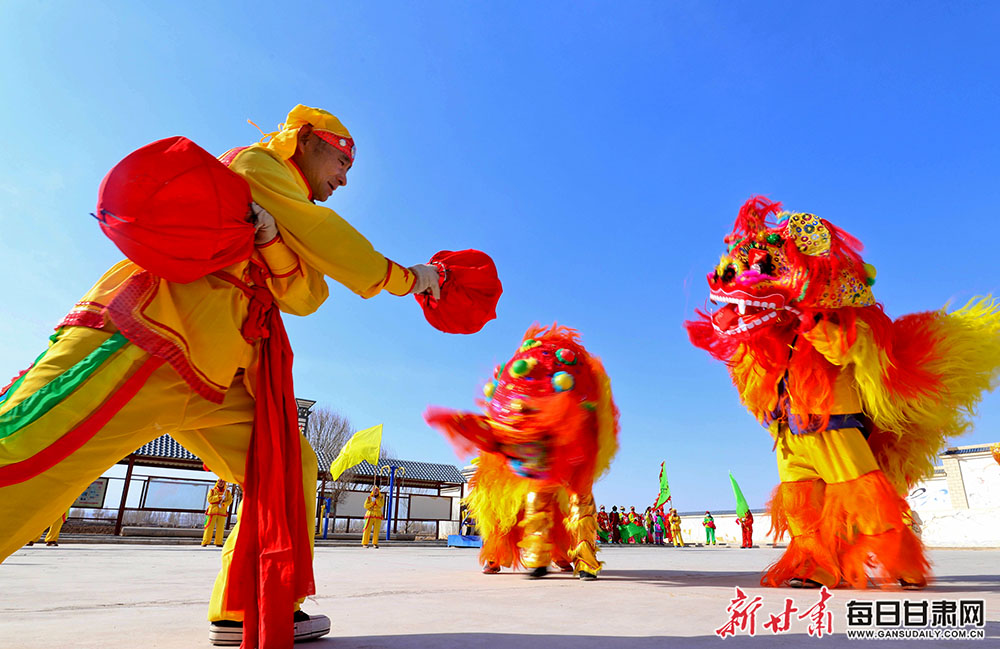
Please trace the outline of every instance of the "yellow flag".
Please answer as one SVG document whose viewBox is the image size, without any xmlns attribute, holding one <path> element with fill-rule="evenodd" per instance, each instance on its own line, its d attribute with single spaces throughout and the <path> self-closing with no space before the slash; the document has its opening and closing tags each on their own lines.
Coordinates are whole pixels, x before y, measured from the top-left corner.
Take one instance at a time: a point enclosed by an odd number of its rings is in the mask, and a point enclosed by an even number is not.
<svg viewBox="0 0 1000 649">
<path fill-rule="evenodd" d="M 383 424 L 379 424 L 373 427 L 356 432 L 344 446 L 336 459 L 332 462 L 330 470 L 332 480 L 337 480 L 344 471 L 366 460 L 371 464 L 377 466 L 380 449 Z"/>
</svg>

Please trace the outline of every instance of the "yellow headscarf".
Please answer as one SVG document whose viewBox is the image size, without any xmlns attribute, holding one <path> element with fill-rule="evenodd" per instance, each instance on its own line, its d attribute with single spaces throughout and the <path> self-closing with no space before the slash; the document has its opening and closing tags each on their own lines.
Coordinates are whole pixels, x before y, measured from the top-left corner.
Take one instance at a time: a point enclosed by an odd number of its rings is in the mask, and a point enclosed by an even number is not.
<svg viewBox="0 0 1000 649">
<path fill-rule="evenodd" d="M 300 104 L 292 109 L 281 126 L 279 131 L 265 135 L 264 139 L 271 137 L 267 142 L 261 141 L 265 146 L 273 151 L 284 160 L 291 158 L 296 149 L 298 131 L 300 127 L 306 124 L 311 124 L 314 128 L 331 132 L 346 138 L 353 139 L 349 132 L 343 125 L 338 118 L 325 110 L 305 106 Z"/>
</svg>

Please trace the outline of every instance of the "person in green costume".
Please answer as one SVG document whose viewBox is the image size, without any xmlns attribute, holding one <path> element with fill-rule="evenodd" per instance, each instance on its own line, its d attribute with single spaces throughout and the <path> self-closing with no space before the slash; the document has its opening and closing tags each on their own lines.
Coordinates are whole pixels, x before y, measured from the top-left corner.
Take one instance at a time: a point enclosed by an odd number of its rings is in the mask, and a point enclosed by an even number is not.
<svg viewBox="0 0 1000 649">
<path fill-rule="evenodd" d="M 703 520 L 703 526 L 705 527 L 706 537 L 706 546 L 711 545 L 716 545 L 715 533 L 716 527 L 715 523 L 710 511 L 706 511 L 705 517 Z"/>
</svg>

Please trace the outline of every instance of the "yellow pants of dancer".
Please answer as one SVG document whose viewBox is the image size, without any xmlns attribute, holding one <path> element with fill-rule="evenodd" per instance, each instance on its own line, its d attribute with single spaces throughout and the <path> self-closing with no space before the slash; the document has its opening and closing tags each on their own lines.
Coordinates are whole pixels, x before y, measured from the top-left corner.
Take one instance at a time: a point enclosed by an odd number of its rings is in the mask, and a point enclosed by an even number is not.
<svg viewBox="0 0 1000 649">
<path fill-rule="evenodd" d="M 569 557 L 573 562 L 574 574 L 578 574 L 581 570 L 596 575 L 603 566 L 603 562 L 597 561 L 596 554 L 598 550 L 595 539 L 597 530 L 596 509 L 592 493 L 581 496 L 574 493 L 570 498 L 570 515 L 567 522 L 567 529 L 573 536 L 574 547 L 568 552 Z"/>
<path fill-rule="evenodd" d="M 222 479 L 242 485 L 254 413 L 254 400 L 244 386 L 241 375 L 236 376 L 222 403 L 217 405 L 195 394 L 172 368 L 165 364 L 154 371 L 139 392 L 83 446 L 50 469 L 21 483 L 0 488 L 0 562 L 27 542 L 70 507 L 80 493 L 111 466 L 151 440 L 167 432 L 198 457 Z M 110 356 L 83 384 L 38 419 L 0 440 L 0 466 L 17 463 L 38 453 L 93 412 L 149 357 L 147 353 L 129 343 Z M 111 336 L 105 332 L 81 327 L 68 327 L 24 378 L 20 386 L 0 404 L 0 417 L 86 356 Z M 240 526 L 238 522 L 229 536 L 222 553 L 222 568 L 216 580 L 209 607 L 209 620 L 242 620 L 242 612 L 224 609 L 226 579 Z M 317 460 L 308 442 L 300 435 L 303 485 L 309 539 L 312 544 Z"/>
<path fill-rule="evenodd" d="M 52 524 L 49 528 L 44 538 L 45 543 L 57 543 L 60 535 L 61 529 L 64 523 L 63 516 L 59 516 Z"/>
<path fill-rule="evenodd" d="M 381 525 L 382 523 L 382 518 L 368 518 L 365 522 L 363 533 L 362 545 L 367 547 L 369 540 L 373 541 L 374 546 L 378 548 Z"/>
<path fill-rule="evenodd" d="M 558 501 L 559 485 L 550 485 L 528 493 L 526 497 L 524 519 L 520 524 L 523 528 L 523 536 L 520 542 L 522 563 L 528 568 L 548 567 L 552 563 L 553 545 L 550 536 L 555 516 L 563 516 Z M 573 563 L 574 575 L 582 570 L 597 575 L 603 564 L 596 559 L 596 526 L 595 509 L 592 494 L 581 495 L 570 494 L 570 512 L 566 527 L 572 538 L 572 546 L 566 553 Z"/>
<path fill-rule="evenodd" d="M 851 586 L 863 588 L 866 581 L 865 568 L 872 565 L 870 556 L 887 568 L 885 576 L 890 582 L 902 577 L 917 584 L 925 581 L 929 574 L 919 541 L 902 522 L 902 513 L 906 505 L 884 477 L 864 436 L 855 427 L 796 435 L 786 431 L 778 436 L 776 445 L 781 504 L 794 545 L 790 544 L 785 557 L 771 568 L 765 578 L 767 585 L 778 585 L 790 577 L 805 577 L 835 588 L 843 577 Z"/>
<path fill-rule="evenodd" d="M 215 545 L 222 548 L 225 532 L 225 527 L 226 515 L 208 515 L 209 519 L 205 526 L 202 541 L 202 546 L 206 546 L 212 542 L 213 534 L 215 538 Z"/>
<path fill-rule="evenodd" d="M 681 534 L 681 529 L 679 525 L 671 525 L 671 533 L 673 545 L 676 547 L 685 547 Z"/>
</svg>

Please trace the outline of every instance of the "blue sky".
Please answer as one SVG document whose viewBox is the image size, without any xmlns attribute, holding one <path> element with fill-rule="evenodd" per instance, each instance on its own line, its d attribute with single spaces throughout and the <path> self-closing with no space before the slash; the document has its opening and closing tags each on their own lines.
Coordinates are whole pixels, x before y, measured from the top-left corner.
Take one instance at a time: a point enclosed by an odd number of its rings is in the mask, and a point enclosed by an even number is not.
<svg viewBox="0 0 1000 649">
<path fill-rule="evenodd" d="M 412 299 L 384 295 L 365 301 L 336 285 L 322 310 L 308 318 L 285 318 L 296 353 L 296 392 L 346 414 L 358 428 L 384 422 L 386 440 L 402 457 L 463 464 L 420 416 L 428 404 L 470 409 L 493 365 L 511 356 L 528 324 L 556 322 L 578 328 L 609 371 L 622 415 L 621 449 L 609 475 L 595 487 L 599 503 L 640 505 L 656 495 L 658 464 L 665 459 L 679 510 L 734 507 L 726 472 L 733 470 L 753 507 L 761 507 L 777 478 L 769 437 L 740 406 L 723 367 L 688 344 L 681 322 L 706 301 L 705 280 L 742 201 L 757 192 L 829 219 L 866 243 L 865 258 L 880 271 L 875 294 L 895 316 L 999 291 L 995 267 L 1000 155 L 1000 7 L 991 2 L 802 2 L 506 3 L 281 3 L 45 3 L 13 1 L 0 13 L 0 125 L 0 258 L 3 262 L 0 372 L 12 376 L 38 355 L 52 326 L 120 255 L 89 216 L 102 175 L 123 155 L 152 140 L 184 134 L 216 154 L 259 138 L 248 119 L 271 131 L 297 102 L 326 108 L 341 117 L 358 142 L 358 158 L 347 185 L 326 202 L 364 233 L 382 253 L 409 266 L 442 249 L 480 248 L 495 257 L 505 288 L 496 320 L 475 336 L 447 336 L 428 327 Z M 1000 397 L 985 398 L 975 431 L 954 444 L 1000 441 Z"/>
</svg>

